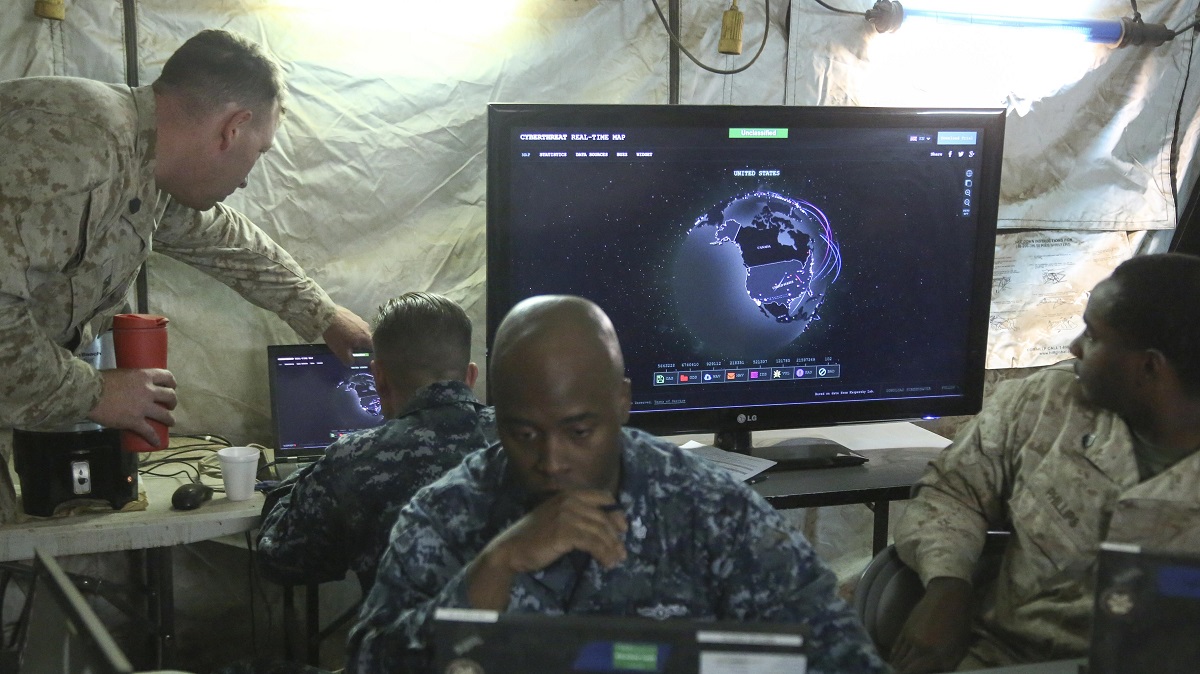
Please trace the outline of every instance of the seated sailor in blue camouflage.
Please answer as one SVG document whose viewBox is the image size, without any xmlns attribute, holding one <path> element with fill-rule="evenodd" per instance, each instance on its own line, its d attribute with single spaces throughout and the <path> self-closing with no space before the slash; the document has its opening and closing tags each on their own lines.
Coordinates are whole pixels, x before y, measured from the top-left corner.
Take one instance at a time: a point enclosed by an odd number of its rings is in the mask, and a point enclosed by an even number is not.
<svg viewBox="0 0 1200 674">
<path fill-rule="evenodd" d="M 803 623 L 809 632 L 809 673 L 888 672 L 849 606 L 835 596 L 835 577 L 818 559 L 807 541 L 758 495 L 724 471 L 666 441 L 622 425 L 628 421 L 631 399 L 619 343 L 609 318 L 593 303 L 576 297 L 552 296 L 526 299 L 504 319 L 495 337 L 490 370 L 501 444 L 469 455 L 463 463 L 420 492 L 402 509 L 379 567 L 379 574 L 350 637 L 348 671 L 360 674 L 400 671 L 419 662 L 429 642 L 432 615 L 437 607 L 481 608 L 505 611 Z"/>
<path fill-rule="evenodd" d="M 472 323 L 460 306 L 436 294 L 411 292 L 387 302 L 380 310 L 373 335 L 374 353 L 370 367 L 383 411 L 390 420 L 378 427 L 339 438 L 319 460 L 290 476 L 268 496 L 258 543 L 258 559 L 263 575 L 278 582 L 295 584 L 335 580 L 354 570 L 365 592 L 371 587 L 380 555 L 397 512 L 417 490 L 458 464 L 466 454 L 496 442 L 494 412 L 477 400 L 471 390 L 479 369 L 470 359 Z"/>
</svg>

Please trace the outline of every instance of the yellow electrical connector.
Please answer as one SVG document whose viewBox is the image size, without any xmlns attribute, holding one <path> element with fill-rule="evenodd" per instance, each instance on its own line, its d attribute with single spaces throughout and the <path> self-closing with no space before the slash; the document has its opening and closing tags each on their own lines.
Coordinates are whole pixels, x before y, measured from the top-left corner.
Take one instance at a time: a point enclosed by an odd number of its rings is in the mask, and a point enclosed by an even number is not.
<svg viewBox="0 0 1200 674">
<path fill-rule="evenodd" d="M 34 13 L 37 17 L 62 21 L 65 17 L 65 0 L 36 0 L 34 4 Z"/>
<path fill-rule="evenodd" d="M 718 51 L 723 54 L 740 55 L 742 51 L 742 34 L 744 15 L 738 8 L 738 0 L 733 0 L 731 7 L 723 13 L 721 33 L 718 46 Z"/>
</svg>

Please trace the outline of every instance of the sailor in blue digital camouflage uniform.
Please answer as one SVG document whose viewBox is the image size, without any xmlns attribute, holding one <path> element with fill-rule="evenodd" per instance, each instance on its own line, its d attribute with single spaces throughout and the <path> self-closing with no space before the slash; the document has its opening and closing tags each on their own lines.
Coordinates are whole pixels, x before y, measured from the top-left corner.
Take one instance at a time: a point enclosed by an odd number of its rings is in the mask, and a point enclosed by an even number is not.
<svg viewBox="0 0 1200 674">
<path fill-rule="evenodd" d="M 496 442 L 494 413 L 471 393 L 479 370 L 470 360 L 471 322 L 460 306 L 436 294 L 412 292 L 391 300 L 380 309 L 373 335 L 374 354 L 370 367 L 385 416 L 390 420 L 381 426 L 344 437 L 333 443 L 319 460 L 290 476 L 268 498 L 258 544 L 258 560 L 264 576 L 281 583 L 298 584 L 342 579 L 348 570 L 355 571 L 365 592 L 369 589 L 396 512 L 416 491 L 459 463 L 466 454 Z"/>
<path fill-rule="evenodd" d="M 548 296 L 524 300 L 504 319 L 495 337 L 490 371 L 501 444 L 469 455 L 463 463 L 420 492 L 400 511 L 376 580 L 350 636 L 348 671 L 358 674 L 404 671 L 420 661 L 430 641 L 433 611 L 440 606 L 506 611 L 802 623 L 808 636 L 808 672 L 815 674 L 888 672 L 851 609 L 835 595 L 835 576 L 818 560 L 810 545 L 765 501 L 732 476 L 668 442 L 622 426 L 629 418 L 631 395 L 617 338 L 608 317 L 591 302 L 572 296 Z"/>
</svg>

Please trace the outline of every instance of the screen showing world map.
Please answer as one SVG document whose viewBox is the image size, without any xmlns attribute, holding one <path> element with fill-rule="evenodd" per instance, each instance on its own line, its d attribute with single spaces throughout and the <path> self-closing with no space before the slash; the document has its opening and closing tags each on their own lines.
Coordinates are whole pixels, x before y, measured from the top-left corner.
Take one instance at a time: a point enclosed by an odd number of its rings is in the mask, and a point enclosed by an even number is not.
<svg viewBox="0 0 1200 674">
<path fill-rule="evenodd" d="M 988 291 L 998 180 L 984 156 L 986 124 L 959 119 L 926 120 L 917 115 L 884 118 L 805 116 L 802 109 L 697 109 L 692 120 L 667 106 L 648 106 L 637 115 L 623 113 L 620 106 L 585 106 L 572 117 L 567 106 L 529 106 L 527 115 L 494 113 L 489 163 L 489 334 L 512 303 L 544 292 L 577 294 L 596 301 L 611 317 L 619 335 L 633 387 L 635 415 L 670 410 L 738 410 L 842 401 L 961 400 L 981 371 Z M 841 422 L 836 409 L 812 413 Z M 939 403 L 920 403 L 911 407 L 938 411 Z M 880 417 L 878 410 L 862 409 L 857 414 Z M 612 108 L 612 123 L 597 123 Z"/>
</svg>

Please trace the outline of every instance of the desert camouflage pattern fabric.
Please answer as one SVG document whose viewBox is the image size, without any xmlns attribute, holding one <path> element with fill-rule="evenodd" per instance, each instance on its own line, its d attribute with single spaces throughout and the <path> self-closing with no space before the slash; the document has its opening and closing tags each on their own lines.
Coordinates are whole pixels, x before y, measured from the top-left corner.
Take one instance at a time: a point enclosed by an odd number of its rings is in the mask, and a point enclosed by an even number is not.
<svg viewBox="0 0 1200 674">
<path fill-rule="evenodd" d="M 854 613 L 835 593 L 836 578 L 815 554 L 808 542 L 759 496 L 724 471 L 667 442 L 636 430 L 624 429 L 619 501 L 630 524 L 625 543 L 629 557 L 622 564 L 607 572 L 582 551 L 570 553 L 543 570 L 516 577 L 508 611 L 639 616 L 656 619 L 677 618 L 802 623 L 808 632 L 810 674 L 888 672 Z M 432 614 L 437 607 L 468 607 L 464 568 L 494 537 L 529 512 L 529 496 L 510 475 L 502 445 L 470 454 L 463 463 L 420 492 L 400 512 L 373 588 L 350 635 L 348 672 L 360 674 L 405 671 L 429 642 Z"/>
<path fill-rule="evenodd" d="M 192 265 L 221 280 L 256 305 L 275 311 L 306 340 L 317 340 L 337 310 L 329 298 L 278 245 L 242 215 L 222 205 L 203 213 L 177 205 L 155 186 L 154 95 L 149 86 L 135 89 L 82 79 L 46 77 L 0 81 L 0 227 L 0 370 L 0 426 L 42 427 L 81 420 L 100 398 L 101 377 L 72 353 L 109 325 L 111 316 L 120 311 L 139 267 L 152 249 Z"/>
<path fill-rule="evenodd" d="M 157 190 L 154 179 L 155 158 L 154 95 L 149 87 L 133 89 L 83 79 L 48 77 L 0 81 L 0 276 L 0 427 L 46 428 L 81 421 L 100 399 L 101 375 L 72 355 L 110 325 L 112 316 L 126 307 L 126 296 L 140 266 L 152 249 L 190 264 L 224 282 L 254 304 L 275 311 L 306 340 L 316 341 L 332 320 L 337 307 L 291 257 L 245 217 L 220 204 L 205 213 L 182 207 Z M 0 522 L 12 516 L 6 485 L 0 485 L 6 495 L 1 497 Z"/>
<path fill-rule="evenodd" d="M 289 476 L 267 499 L 274 502 L 264 517 L 259 535 L 257 559 L 264 576 L 281 584 L 318 583 L 343 578 L 348 570 L 356 573 L 365 590 L 369 589 L 397 512 L 417 491 L 460 463 L 464 455 L 497 442 L 494 411 L 480 403 L 466 384 L 448 380 L 423 387 L 396 417 L 381 426 L 341 438 L 328 447 L 323 457 Z"/>
<path fill-rule="evenodd" d="M 978 416 L 966 426 L 920 480 L 894 535 L 901 559 L 918 571 L 923 583 L 942 575 L 970 580 L 988 529 L 1012 529 L 995 586 L 984 589 L 981 612 L 973 629 L 974 642 L 960 669 L 1084 656 L 1088 646 L 1098 549 L 1101 541 L 1134 543 L 1162 550 L 1200 551 L 1200 453 L 1194 454 L 1155 476 L 1140 483 L 1132 436 L 1124 420 L 1083 400 L 1069 361 L 1046 369 L 1025 379 L 1001 384 Z"/>
</svg>

